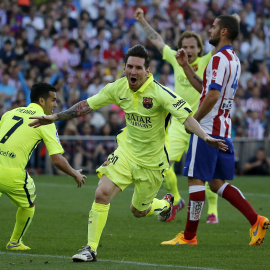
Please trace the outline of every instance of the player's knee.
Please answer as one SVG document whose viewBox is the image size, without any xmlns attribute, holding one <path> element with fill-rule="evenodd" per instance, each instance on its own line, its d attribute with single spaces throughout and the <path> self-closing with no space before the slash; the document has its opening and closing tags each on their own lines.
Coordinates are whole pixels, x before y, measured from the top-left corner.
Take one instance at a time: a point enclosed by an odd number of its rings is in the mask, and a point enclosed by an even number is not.
<svg viewBox="0 0 270 270">
<path fill-rule="evenodd" d="M 215 185 L 213 185 L 209 184 L 210 190 L 215 193 L 217 193 L 218 189 Z"/>
<path fill-rule="evenodd" d="M 95 202 L 99 203 L 108 204 L 110 201 L 110 194 L 108 190 L 104 189 L 99 189 L 99 187 L 96 191 L 95 196 Z"/>
</svg>

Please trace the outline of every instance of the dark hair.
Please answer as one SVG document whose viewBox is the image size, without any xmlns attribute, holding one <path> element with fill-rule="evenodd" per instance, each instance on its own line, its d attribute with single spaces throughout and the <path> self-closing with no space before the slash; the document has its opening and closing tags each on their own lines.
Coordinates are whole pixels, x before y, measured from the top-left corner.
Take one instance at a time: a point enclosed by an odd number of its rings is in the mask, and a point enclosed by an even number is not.
<svg viewBox="0 0 270 270">
<path fill-rule="evenodd" d="M 150 63 L 150 58 L 148 53 L 144 46 L 138 44 L 129 49 L 128 50 L 125 55 L 125 59 L 124 61 L 125 65 L 126 65 L 128 58 L 131 56 L 142 58 L 146 59 L 144 64 L 145 68 L 148 68 Z"/>
<path fill-rule="evenodd" d="M 182 42 L 184 38 L 190 38 L 194 37 L 196 39 L 198 48 L 200 48 L 201 49 L 198 55 L 199 57 L 203 56 L 204 51 L 204 47 L 201 37 L 199 35 L 192 31 L 186 31 L 182 33 L 178 41 L 178 48 L 181 49 L 182 47 Z"/>
<path fill-rule="evenodd" d="M 41 97 L 45 99 L 45 100 L 49 97 L 49 93 L 50 91 L 57 92 L 57 89 L 53 86 L 49 84 L 40 82 L 42 83 L 37 83 L 33 85 L 31 89 L 30 98 L 32 103 L 39 103 L 39 98 Z"/>
<path fill-rule="evenodd" d="M 240 26 L 238 21 L 234 16 L 230 15 L 221 15 L 216 18 L 219 19 L 218 24 L 220 27 L 220 29 L 225 28 L 227 29 L 228 33 L 228 39 L 232 41 L 235 39 L 236 39 L 240 32 Z"/>
<path fill-rule="evenodd" d="M 7 39 L 4 43 L 4 44 L 8 44 L 12 45 L 12 43 L 10 39 Z"/>
</svg>

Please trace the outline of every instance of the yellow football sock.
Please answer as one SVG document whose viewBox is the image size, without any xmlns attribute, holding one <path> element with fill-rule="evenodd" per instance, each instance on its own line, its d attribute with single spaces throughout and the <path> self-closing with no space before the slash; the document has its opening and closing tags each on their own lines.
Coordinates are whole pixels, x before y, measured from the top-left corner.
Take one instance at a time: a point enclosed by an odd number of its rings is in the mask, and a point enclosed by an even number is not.
<svg viewBox="0 0 270 270">
<path fill-rule="evenodd" d="M 17 243 L 21 241 L 23 236 L 29 227 L 33 218 L 35 210 L 35 207 L 27 208 L 25 208 L 19 207 L 17 211 L 16 217 L 16 221 L 15 225 L 10 241 L 14 243 Z"/>
<path fill-rule="evenodd" d="M 214 215 L 218 216 L 217 203 L 218 199 L 218 195 L 210 190 L 210 187 L 207 181 L 206 183 L 206 196 L 208 203 L 208 212 L 206 213 L 211 214 L 216 214 Z"/>
<path fill-rule="evenodd" d="M 165 207 L 168 208 L 170 207 L 169 201 L 168 203 L 167 201 L 162 199 L 163 200 L 159 200 L 155 198 L 154 199 L 151 205 L 151 209 L 147 215 L 148 216 L 157 215 L 165 209 Z"/>
<path fill-rule="evenodd" d="M 100 240 L 101 235 L 106 223 L 109 210 L 110 206 L 110 204 L 104 205 L 106 204 L 101 204 L 94 202 L 93 201 L 92 209 L 91 209 L 89 214 L 88 231 L 88 244 L 91 248 L 92 250 L 96 251 Z"/>
<path fill-rule="evenodd" d="M 166 190 L 173 195 L 174 195 L 174 205 L 177 205 L 179 201 L 181 198 L 181 196 L 180 196 L 177 184 L 177 179 L 176 175 L 174 171 L 174 164 L 173 164 L 166 173 L 166 174 L 163 181 L 163 185 Z"/>
</svg>

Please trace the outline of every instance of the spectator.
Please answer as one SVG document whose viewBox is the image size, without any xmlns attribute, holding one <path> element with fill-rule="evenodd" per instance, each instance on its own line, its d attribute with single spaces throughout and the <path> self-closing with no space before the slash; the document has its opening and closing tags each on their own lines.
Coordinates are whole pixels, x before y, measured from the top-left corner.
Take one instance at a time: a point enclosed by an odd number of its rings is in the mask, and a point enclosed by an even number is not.
<svg viewBox="0 0 270 270">
<path fill-rule="evenodd" d="M 5 9 L 5 5 L 6 5 L 5 3 L 1 1 L 0 4 L 0 27 L 2 28 L 7 22 L 7 13 Z"/>
<path fill-rule="evenodd" d="M 59 68 L 63 70 L 66 70 L 68 67 L 69 56 L 69 52 L 64 46 L 64 42 L 65 42 L 64 38 L 60 36 L 61 37 L 58 37 L 55 47 L 54 45 L 49 52 L 49 57 L 52 63 L 54 64 Z"/>
<path fill-rule="evenodd" d="M 245 19 L 245 23 L 250 27 L 253 28 L 255 26 L 256 22 L 256 14 L 254 10 L 251 2 L 247 2 L 244 7 L 244 11 L 245 10 L 247 15 Z"/>
<path fill-rule="evenodd" d="M 248 110 L 247 115 L 248 117 L 246 118 L 247 126 L 247 130 L 248 138 L 253 139 L 263 139 L 265 130 L 264 127 L 264 123 L 260 120 L 260 116 L 258 112 L 256 111 L 254 111 Z"/>
<path fill-rule="evenodd" d="M 11 7 L 10 11 L 7 12 L 7 23 L 9 24 L 11 33 L 13 36 L 19 34 L 21 29 L 22 23 L 22 19 L 23 17 L 21 13 L 19 5 L 17 3 L 13 3 Z"/>
<path fill-rule="evenodd" d="M 3 49 L 0 50 L 0 59 L 5 66 L 7 66 L 11 61 L 16 59 L 16 55 L 13 48 L 12 47 L 12 43 L 9 39 L 5 41 Z"/>
<path fill-rule="evenodd" d="M 4 71 L 2 74 L 2 81 L 0 84 L 0 99 L 2 102 L 0 103 L 4 104 L 4 109 L 7 110 L 8 110 L 10 105 L 11 105 L 12 101 L 12 98 L 15 94 L 16 96 L 17 89 L 12 86 L 9 85 L 10 74 L 8 72 Z"/>
<path fill-rule="evenodd" d="M 121 8 L 117 2 L 119 1 L 115 0 L 106 0 L 104 4 L 105 10 L 105 16 L 106 20 L 108 20 L 111 24 L 114 20 L 115 21 L 117 14 L 117 10 L 121 9 Z"/>
<path fill-rule="evenodd" d="M 257 111 L 260 119 L 264 119 L 265 113 L 265 105 L 264 101 L 260 98 L 260 89 L 258 85 L 256 83 L 253 88 L 251 93 L 252 95 L 252 97 L 248 98 L 245 106 L 247 111 L 248 110 Z"/>
<path fill-rule="evenodd" d="M 4 45 L 7 40 L 9 40 L 11 42 L 12 46 L 15 46 L 15 39 L 14 37 L 10 35 L 10 26 L 7 24 L 5 24 L 0 30 L 0 49 L 4 48 Z"/>
<path fill-rule="evenodd" d="M 74 39 L 70 39 L 68 42 L 69 57 L 68 63 L 71 68 L 74 68 L 78 66 L 81 62 L 81 57 L 79 49 L 79 46 L 76 40 Z"/>
<path fill-rule="evenodd" d="M 50 37 L 52 38 L 56 38 L 57 34 L 57 32 L 54 25 L 54 21 L 53 17 L 49 16 L 48 15 L 45 19 L 45 25 L 44 29 L 47 29 L 48 32 Z"/>
<path fill-rule="evenodd" d="M 30 62 L 31 66 L 36 67 L 39 69 L 40 73 L 44 73 L 47 68 L 51 65 L 51 62 L 49 57 L 47 53 L 44 49 L 40 47 L 40 39 L 39 37 L 35 37 L 33 44 L 29 48 L 28 54 L 29 64 Z"/>
<path fill-rule="evenodd" d="M 109 59 L 113 59 L 115 60 L 118 65 L 121 60 L 122 62 L 123 57 L 123 53 L 122 52 L 118 47 L 117 49 L 117 44 L 115 40 L 110 40 L 109 43 L 109 48 L 105 50 L 104 51 L 104 59 L 105 61 Z"/>
<path fill-rule="evenodd" d="M 102 78 L 98 76 L 97 76 L 93 78 L 93 83 L 90 84 L 87 90 L 88 96 L 89 97 L 90 97 L 98 93 L 104 86 L 102 83 Z"/>
<path fill-rule="evenodd" d="M 19 34 L 16 38 L 16 42 L 15 44 L 14 51 L 16 56 L 16 60 L 21 63 L 25 61 L 26 61 L 26 56 L 28 55 L 28 51 L 25 47 L 23 43 L 23 40 L 21 36 Z"/>
<path fill-rule="evenodd" d="M 37 34 L 44 29 L 45 26 L 43 18 L 36 12 L 36 8 L 35 6 L 31 6 L 29 13 L 29 15 L 27 15 L 23 16 L 22 23 L 22 28 L 26 30 L 28 43 L 31 44 L 32 44 Z"/>
<path fill-rule="evenodd" d="M 248 65 L 247 61 L 241 61 L 241 76 L 239 82 L 241 86 L 245 89 L 247 89 L 247 81 L 251 79 L 252 81 L 252 75 L 250 71 L 248 69 Z"/>
<path fill-rule="evenodd" d="M 266 156 L 266 153 L 264 149 L 262 148 L 261 148 L 257 150 L 256 155 L 248 160 L 245 164 L 243 170 L 245 175 L 270 175 L 270 158 Z"/>
<path fill-rule="evenodd" d="M 50 35 L 49 29 L 45 28 L 41 33 L 40 40 L 40 47 L 43 49 L 48 53 L 52 47 L 53 46 L 53 42 L 54 42 L 51 36 Z"/>
<path fill-rule="evenodd" d="M 266 43 L 266 39 L 264 31 L 262 28 L 259 28 L 257 32 L 254 32 L 251 39 L 250 56 L 250 71 L 253 73 L 257 73 L 259 65 L 263 62 L 269 52 L 268 44 Z"/>
</svg>

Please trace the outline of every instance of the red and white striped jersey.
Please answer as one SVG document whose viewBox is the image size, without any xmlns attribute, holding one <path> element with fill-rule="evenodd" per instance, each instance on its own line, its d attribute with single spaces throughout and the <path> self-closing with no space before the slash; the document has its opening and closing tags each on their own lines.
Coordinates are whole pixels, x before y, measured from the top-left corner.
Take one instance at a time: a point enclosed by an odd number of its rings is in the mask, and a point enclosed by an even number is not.
<svg viewBox="0 0 270 270">
<path fill-rule="evenodd" d="M 202 90 L 199 106 L 200 106 L 209 90 L 215 89 L 221 92 L 220 96 L 218 100 L 210 112 L 202 119 L 201 118 L 200 124 L 206 133 L 223 137 L 231 138 L 231 121 L 230 112 L 240 76 L 241 70 L 240 62 L 238 58 L 233 50 L 231 45 L 227 45 L 222 48 L 212 57 L 205 70 L 203 78 L 203 92 Z"/>
</svg>

